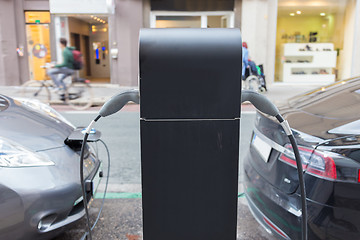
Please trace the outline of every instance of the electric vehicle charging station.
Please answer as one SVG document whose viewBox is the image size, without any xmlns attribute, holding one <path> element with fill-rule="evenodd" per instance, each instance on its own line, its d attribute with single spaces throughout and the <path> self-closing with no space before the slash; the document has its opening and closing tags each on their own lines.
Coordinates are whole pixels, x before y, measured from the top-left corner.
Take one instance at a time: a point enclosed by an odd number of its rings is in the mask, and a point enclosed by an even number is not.
<svg viewBox="0 0 360 240">
<path fill-rule="evenodd" d="M 145 29 L 140 31 L 140 110 L 143 216 L 143 240 L 196 240 L 200 239 L 215 240 L 236 240 L 238 178 L 239 132 L 241 101 L 241 68 L 242 58 L 241 37 L 239 29 Z"/>
<path fill-rule="evenodd" d="M 294 150 L 297 164 L 302 200 L 302 225 L 303 239 L 307 239 L 305 191 L 302 173 L 302 166 L 296 143 L 289 126 L 277 109 L 266 97 L 252 91 L 241 91 L 242 48 L 240 31 L 236 29 L 145 29 L 140 31 L 140 96 L 138 91 L 128 91 L 115 96 L 104 105 L 95 119 L 87 127 L 83 142 L 83 148 L 93 124 L 101 118 L 117 112 L 129 101 L 137 103 L 141 102 L 140 110 L 142 188 L 143 224 L 143 240 L 196 240 L 201 239 L 212 240 L 234 240 L 237 236 L 237 206 L 240 109 L 242 101 L 250 101 L 259 110 L 274 117 L 280 122 L 289 138 Z M 88 220 L 88 232 L 91 240 L 91 232 Z M 86 210 L 86 201 L 84 196 L 84 204 Z"/>
</svg>

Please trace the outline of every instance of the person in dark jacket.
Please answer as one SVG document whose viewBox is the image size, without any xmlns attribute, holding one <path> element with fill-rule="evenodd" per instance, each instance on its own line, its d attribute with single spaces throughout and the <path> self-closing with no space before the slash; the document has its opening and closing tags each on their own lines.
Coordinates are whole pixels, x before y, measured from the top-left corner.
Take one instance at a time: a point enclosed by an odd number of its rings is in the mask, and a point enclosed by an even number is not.
<svg viewBox="0 0 360 240">
<path fill-rule="evenodd" d="M 60 45 L 62 49 L 63 61 L 61 64 L 56 65 L 52 68 L 47 71 L 47 73 L 51 78 L 59 90 L 60 93 L 63 93 L 66 87 L 64 82 L 63 80 L 68 76 L 72 75 L 74 72 L 74 60 L 72 52 L 75 49 L 72 47 L 67 47 L 67 41 L 65 38 L 61 38 L 60 41 Z"/>
</svg>

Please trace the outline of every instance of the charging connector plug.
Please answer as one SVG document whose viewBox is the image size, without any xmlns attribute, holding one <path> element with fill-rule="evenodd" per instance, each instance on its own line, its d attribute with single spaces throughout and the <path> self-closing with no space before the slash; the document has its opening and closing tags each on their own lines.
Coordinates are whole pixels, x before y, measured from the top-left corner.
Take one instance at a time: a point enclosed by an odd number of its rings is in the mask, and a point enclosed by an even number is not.
<svg viewBox="0 0 360 240">
<path fill-rule="evenodd" d="M 106 102 L 100 110 L 98 116 L 93 120 L 91 122 L 86 129 L 82 143 L 80 155 L 80 179 L 82 191 L 84 207 L 86 215 L 87 225 L 87 232 L 83 235 L 82 239 L 84 239 L 88 236 L 90 240 L 92 240 L 92 235 L 91 233 L 93 228 L 90 224 L 89 215 L 87 205 L 87 201 L 85 188 L 83 172 L 83 168 L 84 152 L 86 143 L 94 124 L 102 117 L 105 117 L 113 114 L 121 110 L 127 103 L 131 101 L 135 103 L 139 104 L 140 98 L 138 90 L 130 90 L 121 93 L 112 97 L 109 101 Z M 110 156 L 107 148 L 105 144 L 108 153 L 108 157 L 110 160 Z M 97 220 L 94 225 L 97 223 Z"/>
</svg>

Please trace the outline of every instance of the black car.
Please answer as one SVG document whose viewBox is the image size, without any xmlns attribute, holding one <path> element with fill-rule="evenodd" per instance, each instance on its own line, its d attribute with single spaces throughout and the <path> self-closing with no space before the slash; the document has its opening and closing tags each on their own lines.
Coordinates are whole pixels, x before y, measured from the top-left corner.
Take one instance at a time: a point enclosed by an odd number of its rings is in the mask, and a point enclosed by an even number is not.
<svg viewBox="0 0 360 240">
<path fill-rule="evenodd" d="M 308 217 L 308 239 L 360 239 L 360 91 L 360 77 L 335 83 L 289 100 L 285 106 L 280 107 L 280 112 L 289 123 L 298 143 L 303 165 L 307 199 Z M 260 224 L 269 232 L 281 239 L 301 239 L 301 207 L 298 177 L 294 155 L 289 141 L 282 128 L 274 118 L 257 112 L 255 126 L 249 150 L 244 160 L 245 181 L 246 197 L 251 211 Z"/>
</svg>

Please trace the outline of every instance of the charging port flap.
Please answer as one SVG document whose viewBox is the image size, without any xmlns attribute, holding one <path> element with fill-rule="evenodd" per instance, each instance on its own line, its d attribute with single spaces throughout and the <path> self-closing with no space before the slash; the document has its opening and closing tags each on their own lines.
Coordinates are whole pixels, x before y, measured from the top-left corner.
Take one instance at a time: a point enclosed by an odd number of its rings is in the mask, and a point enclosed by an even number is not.
<svg viewBox="0 0 360 240">
<path fill-rule="evenodd" d="M 80 149 L 84 136 L 86 129 L 87 128 L 81 127 L 80 127 L 76 129 L 65 139 L 64 143 L 73 149 Z M 93 129 L 91 129 L 87 142 L 95 142 L 101 139 L 101 132 L 97 130 Z"/>
</svg>

